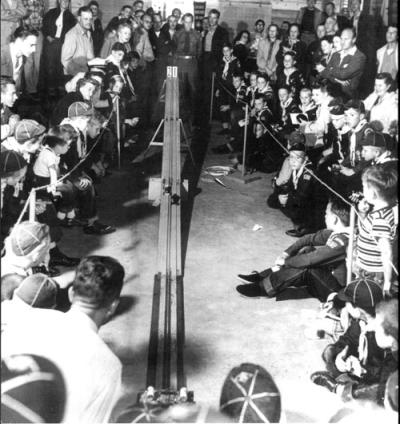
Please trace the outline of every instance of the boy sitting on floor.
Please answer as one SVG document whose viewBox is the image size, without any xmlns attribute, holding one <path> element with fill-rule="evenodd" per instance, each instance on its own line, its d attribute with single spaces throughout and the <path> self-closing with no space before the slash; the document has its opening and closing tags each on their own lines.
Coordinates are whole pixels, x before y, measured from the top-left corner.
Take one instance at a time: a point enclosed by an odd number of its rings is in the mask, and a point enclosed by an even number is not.
<svg viewBox="0 0 400 424">
<path fill-rule="evenodd" d="M 383 298 L 382 289 L 371 279 L 358 279 L 347 286 L 338 293 L 336 297 L 344 303 L 349 316 L 349 324 L 345 333 L 340 337 L 336 343 L 328 345 L 323 352 L 322 357 L 326 365 L 326 371 L 315 372 L 310 376 L 313 382 L 341 396 L 343 401 L 348 401 L 352 399 L 370 399 L 373 392 L 375 397 L 374 402 L 383 403 L 383 399 L 377 399 L 377 392 L 373 386 L 378 384 L 382 376 L 382 367 L 385 357 L 384 350 L 378 345 L 371 327 L 375 317 L 375 308 Z M 384 384 L 382 392 L 384 394 Z"/>
<path fill-rule="evenodd" d="M 11 233 L 5 240 L 5 254 L 1 261 L 1 275 L 13 274 L 17 274 L 25 277 L 33 273 L 32 268 L 39 266 L 44 263 L 47 264 L 49 260 L 50 241 L 49 228 L 46 224 L 41 224 L 37 222 L 32 222 L 24 221 L 17 225 L 12 229 Z"/>
<path fill-rule="evenodd" d="M 318 231 L 317 233 L 304 236 L 278 256 L 273 267 L 259 273 L 255 272 L 249 275 L 237 275 L 240 280 L 250 284 L 240 285 L 236 288 L 239 293 L 248 297 L 273 297 L 285 292 L 290 287 L 307 287 L 307 291 L 313 296 L 317 297 L 321 302 L 325 302 L 329 294 L 336 292 L 346 284 L 346 274 L 345 259 L 348 236 L 349 212 L 346 206 L 336 201 L 331 200 L 327 207 L 325 217 L 326 229 Z"/>
<path fill-rule="evenodd" d="M 312 223 L 314 215 L 313 210 L 313 206 L 314 184 L 311 176 L 307 171 L 310 164 L 307 157 L 304 144 L 297 144 L 290 147 L 289 161 L 291 172 L 291 176 L 288 182 L 282 185 L 276 185 L 273 192 L 267 201 L 268 206 L 272 208 L 279 209 L 292 220 L 295 228 L 291 230 L 286 231 L 286 234 L 295 237 L 300 237 L 311 232 Z"/>
</svg>

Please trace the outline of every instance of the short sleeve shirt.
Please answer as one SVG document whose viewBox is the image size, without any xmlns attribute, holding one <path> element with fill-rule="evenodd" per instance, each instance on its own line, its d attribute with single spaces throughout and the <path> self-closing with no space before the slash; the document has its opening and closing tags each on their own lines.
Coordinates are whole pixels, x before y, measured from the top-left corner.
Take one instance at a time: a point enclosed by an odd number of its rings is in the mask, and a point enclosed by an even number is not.
<svg viewBox="0 0 400 424">
<path fill-rule="evenodd" d="M 52 150 L 48 148 L 44 148 L 39 154 L 37 158 L 33 167 L 34 174 L 40 177 L 49 178 L 50 176 L 50 168 L 55 168 L 57 172 L 57 177 L 59 174 L 59 167 L 60 157 L 55 154 Z"/>
<path fill-rule="evenodd" d="M 379 210 L 369 213 L 363 221 L 360 221 L 359 228 L 359 235 L 357 241 L 357 264 L 363 269 L 370 272 L 383 272 L 383 266 L 380 251 L 378 247 L 378 240 L 384 238 L 392 242 L 395 236 L 397 227 L 394 208 L 390 207 L 386 207 Z"/>
</svg>

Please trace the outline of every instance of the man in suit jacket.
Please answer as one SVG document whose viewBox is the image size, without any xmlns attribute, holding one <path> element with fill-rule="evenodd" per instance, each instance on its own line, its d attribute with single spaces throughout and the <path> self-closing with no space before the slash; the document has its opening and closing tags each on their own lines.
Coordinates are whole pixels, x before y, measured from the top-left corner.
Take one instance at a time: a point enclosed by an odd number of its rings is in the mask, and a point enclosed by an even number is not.
<svg viewBox="0 0 400 424">
<path fill-rule="evenodd" d="M 15 29 L 19 26 L 21 19 L 27 15 L 27 11 L 24 6 L 22 0 L 1 0 L 1 11 L 0 15 L 1 25 L 1 37 L 0 39 L 2 47 L 8 44 L 10 40 L 10 36 L 14 33 Z"/>
<path fill-rule="evenodd" d="M 24 91 L 25 78 L 24 77 L 24 66 L 27 57 L 34 53 L 36 49 L 38 34 L 36 30 L 27 29 L 20 27 L 14 32 L 13 41 L 10 43 L 1 47 L 1 75 L 11 77 L 16 83 L 17 92 Z"/>
<path fill-rule="evenodd" d="M 210 102 L 210 94 L 212 77 L 212 73 L 215 72 L 222 59 L 222 52 L 223 46 L 229 42 L 229 36 L 227 30 L 218 25 L 220 13 L 217 9 L 211 9 L 208 16 L 209 22 L 209 28 L 202 39 L 202 78 L 203 82 L 204 104 L 207 110 Z"/>
<path fill-rule="evenodd" d="M 354 28 L 346 28 L 341 32 L 342 50 L 339 52 L 335 52 L 327 66 L 320 74 L 320 77 L 327 78 L 333 82 L 340 84 L 343 94 L 349 98 L 359 98 L 358 88 L 361 77 L 363 73 L 366 62 L 366 56 L 355 46 L 356 37 Z"/>
<path fill-rule="evenodd" d="M 356 46 L 366 57 L 366 65 L 359 86 L 360 94 L 363 98 L 372 92 L 376 73 L 376 51 L 384 44 L 383 25 L 382 19 L 379 15 L 375 16 L 370 15 L 367 11 L 360 9 L 360 0 L 351 0 L 350 4 L 350 8 L 353 13 L 353 17 L 351 19 L 351 23 L 356 32 Z"/>
<path fill-rule="evenodd" d="M 61 53 L 66 33 L 73 28 L 76 23 L 75 18 L 69 9 L 69 0 L 59 0 L 57 7 L 49 10 L 45 15 L 43 19 L 43 25 L 42 29 L 44 40 L 42 58 L 40 69 L 40 86 L 44 88 L 49 94 L 56 94 L 55 89 L 64 87 L 64 78 L 63 69 L 61 63 Z"/>
</svg>

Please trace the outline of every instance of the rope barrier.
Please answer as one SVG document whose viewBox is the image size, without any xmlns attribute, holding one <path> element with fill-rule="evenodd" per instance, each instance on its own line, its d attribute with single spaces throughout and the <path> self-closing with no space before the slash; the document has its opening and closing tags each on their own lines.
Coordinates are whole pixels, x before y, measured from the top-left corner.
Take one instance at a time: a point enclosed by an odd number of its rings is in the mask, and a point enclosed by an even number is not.
<svg viewBox="0 0 400 424">
<path fill-rule="evenodd" d="M 353 210 L 356 216 L 361 220 L 364 219 L 357 210 L 354 204 L 353 204 L 346 199 L 339 193 L 337 192 L 325 182 L 315 175 L 313 171 L 307 168 L 304 168 L 305 173 L 306 172 L 337 197 L 339 198 Z M 284 146 L 281 143 L 276 137 L 262 121 L 256 117 L 254 117 L 255 119 L 281 148 L 288 154 L 290 153 L 288 149 Z M 240 99 L 236 99 L 236 96 L 227 89 L 221 82 L 217 80 L 217 82 L 225 91 L 229 95 L 237 101 L 244 104 L 244 105 L 248 106 L 247 102 Z M 394 272 L 398 277 L 398 271 L 394 264 L 390 261 L 389 261 Z"/>
<path fill-rule="evenodd" d="M 109 116 L 106 120 L 101 131 L 98 135 L 93 145 L 89 150 L 80 160 L 75 166 L 64 175 L 57 180 L 55 184 L 62 182 L 72 174 L 90 155 L 99 142 L 113 115 L 114 111 L 113 108 Z M 35 202 L 32 201 L 33 197 L 36 201 L 36 192 L 46 189 L 52 185 L 51 183 L 43 186 L 37 187 L 32 188 L 21 212 L 16 223 L 13 228 L 15 228 L 21 221 L 29 205 L 31 205 L 31 207 L 35 207 Z M 32 211 L 30 213 L 30 221 L 34 220 Z M 118 96 L 113 99 L 113 104 L 117 98 L 118 100 Z"/>
</svg>

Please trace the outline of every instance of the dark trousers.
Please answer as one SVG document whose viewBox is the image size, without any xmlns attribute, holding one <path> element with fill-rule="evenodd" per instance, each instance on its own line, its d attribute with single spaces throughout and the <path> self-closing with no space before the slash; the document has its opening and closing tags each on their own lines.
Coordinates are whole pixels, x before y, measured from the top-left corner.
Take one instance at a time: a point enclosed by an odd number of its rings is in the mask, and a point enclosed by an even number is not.
<svg viewBox="0 0 400 424">
<path fill-rule="evenodd" d="M 325 302 L 329 294 L 339 291 L 342 288 L 339 283 L 327 267 L 303 268 L 295 268 L 284 266 L 278 271 L 272 273 L 261 281 L 269 297 L 275 296 L 290 287 L 302 287 L 306 286 L 310 294 L 318 299 L 322 302 Z"/>
<path fill-rule="evenodd" d="M 202 57 L 201 70 L 202 92 L 203 106 L 203 110 L 208 114 L 209 112 L 211 96 L 212 79 L 212 75 L 215 69 L 215 62 L 211 53 L 205 52 Z M 217 87 L 215 86 L 213 95 Z"/>
<path fill-rule="evenodd" d="M 182 106 L 186 105 L 190 110 L 192 117 L 197 113 L 196 103 L 196 99 L 198 92 L 198 64 L 196 58 L 186 59 L 177 58 L 176 65 L 178 68 L 179 83 L 180 103 Z"/>
<path fill-rule="evenodd" d="M 93 218 L 97 216 L 96 200 L 95 195 L 95 191 L 93 186 L 91 183 L 84 191 L 78 188 L 77 184 L 74 184 L 74 193 L 76 201 L 77 206 L 79 210 L 79 214 L 80 218 L 85 220 Z"/>
<path fill-rule="evenodd" d="M 299 202 L 290 192 L 287 202 L 286 206 L 283 207 L 280 203 L 278 198 L 279 194 L 285 194 L 279 192 L 279 189 L 275 189 L 273 193 L 268 197 L 267 202 L 268 206 L 275 209 L 280 209 L 284 215 L 291 219 L 294 225 L 298 228 L 305 228 L 312 229 L 314 226 L 314 218 L 313 205 L 308 201 Z"/>
<path fill-rule="evenodd" d="M 45 37 L 43 44 L 43 49 L 41 58 L 39 78 L 39 89 L 50 93 L 54 92 L 58 88 L 64 88 L 64 79 L 63 68 L 61 62 L 62 43 L 60 39 L 54 39 L 51 43 Z"/>
</svg>

